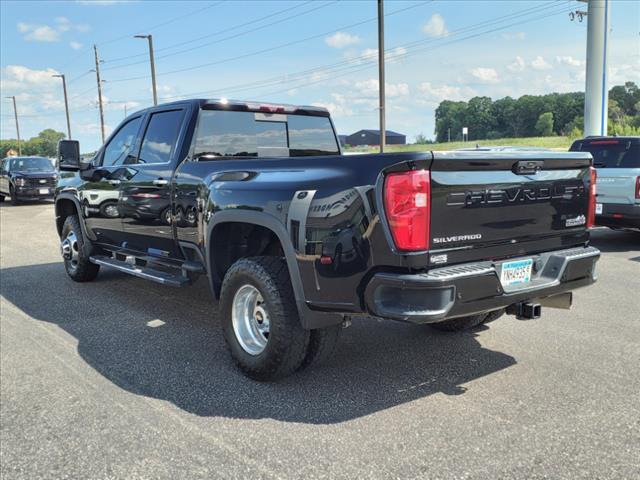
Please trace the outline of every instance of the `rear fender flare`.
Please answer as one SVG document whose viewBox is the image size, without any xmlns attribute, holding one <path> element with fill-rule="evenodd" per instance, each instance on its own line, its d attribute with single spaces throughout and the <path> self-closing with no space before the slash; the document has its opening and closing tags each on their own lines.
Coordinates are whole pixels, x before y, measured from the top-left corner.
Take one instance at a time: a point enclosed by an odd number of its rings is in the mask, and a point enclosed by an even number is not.
<svg viewBox="0 0 640 480">
<path fill-rule="evenodd" d="M 308 329 L 324 327 L 342 322 L 342 316 L 328 313 L 321 313 L 310 310 L 306 303 L 302 280 L 293 245 L 290 241 L 285 225 L 276 218 L 266 213 L 246 210 L 235 209 L 216 212 L 208 223 L 205 250 L 207 266 L 211 288 L 215 295 L 213 284 L 213 274 L 210 242 L 212 237 L 213 229 L 219 224 L 231 222 L 253 224 L 269 229 L 277 236 L 283 249 L 302 326 Z"/>
</svg>

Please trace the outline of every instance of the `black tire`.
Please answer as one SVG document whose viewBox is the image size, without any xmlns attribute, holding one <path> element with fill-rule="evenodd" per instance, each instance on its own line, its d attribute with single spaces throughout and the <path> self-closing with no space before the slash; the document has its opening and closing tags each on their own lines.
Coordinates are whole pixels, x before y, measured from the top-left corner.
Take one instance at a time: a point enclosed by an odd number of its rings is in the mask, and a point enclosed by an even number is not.
<svg viewBox="0 0 640 480">
<path fill-rule="evenodd" d="M 4 202 L 5 201 L 5 197 L 4 195 L 0 195 L 0 203 Z"/>
<path fill-rule="evenodd" d="M 16 206 L 20 204 L 20 201 L 18 197 L 15 193 L 14 189 L 12 185 L 9 186 L 10 190 L 11 204 L 14 206 Z"/>
<path fill-rule="evenodd" d="M 160 217 L 162 223 L 166 225 L 171 225 L 171 209 L 172 208 L 168 207 L 161 212 Z"/>
<path fill-rule="evenodd" d="M 429 325 L 437 330 L 449 332 L 454 332 L 470 330 L 484 324 L 495 320 L 504 314 L 504 309 L 500 309 L 492 312 L 456 318 L 432 324 Z"/>
<path fill-rule="evenodd" d="M 303 329 L 300 322 L 286 263 L 280 257 L 253 257 L 238 260 L 230 267 L 223 280 L 220 299 L 220 319 L 224 337 L 235 362 L 245 375 L 259 381 L 272 381 L 292 374 L 303 362 L 309 341 L 309 331 Z M 237 338 L 233 323 L 232 312 L 235 295 L 243 286 L 252 285 L 260 294 L 263 300 L 262 306 L 267 310 L 269 319 L 269 330 L 266 345 L 259 354 L 250 354 L 241 344 Z"/>
<path fill-rule="evenodd" d="M 338 343 L 343 328 L 341 324 L 319 329 L 310 330 L 310 338 L 305 357 L 300 367 L 300 370 L 316 366 L 323 363 L 332 357 Z"/>
<path fill-rule="evenodd" d="M 77 244 L 77 250 L 73 248 L 78 257 L 74 260 L 63 257 L 66 272 L 71 279 L 77 282 L 87 282 L 95 279 L 99 271 L 99 265 L 91 263 L 89 259 L 84 253 L 84 248 L 85 241 L 77 215 L 71 215 L 66 218 L 61 231 L 61 241 L 67 238 L 72 231 L 75 236 Z"/>
</svg>

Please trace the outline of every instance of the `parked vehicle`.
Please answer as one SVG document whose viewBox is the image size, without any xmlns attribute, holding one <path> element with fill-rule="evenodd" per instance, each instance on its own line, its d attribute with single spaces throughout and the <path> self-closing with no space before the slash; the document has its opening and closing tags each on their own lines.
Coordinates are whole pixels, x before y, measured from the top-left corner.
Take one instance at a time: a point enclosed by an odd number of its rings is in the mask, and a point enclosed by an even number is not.
<svg viewBox="0 0 640 480">
<path fill-rule="evenodd" d="M 592 284 L 599 251 L 588 244 L 595 205 L 594 173 L 589 153 L 431 152 L 342 156 L 329 113 L 321 108 L 206 100 L 192 100 L 158 106 L 133 114 L 118 127 L 89 164 L 80 163 L 78 142 L 62 141 L 59 146 L 59 169 L 63 171 L 55 193 L 56 220 L 66 272 L 75 282 L 94 280 L 101 265 L 167 285 L 186 286 L 200 275 L 207 275 L 213 295 L 219 299 L 219 320 L 233 359 L 248 376 L 261 380 L 275 379 L 329 358 L 342 329 L 355 316 L 369 316 L 431 325 L 444 330 L 465 330 L 493 320 L 506 312 L 524 320 L 540 317 L 542 306 L 569 308 L 573 289 Z M 80 197 L 101 185 L 119 191 L 118 217 L 84 215 Z M 146 203 L 129 201 L 132 192 L 151 192 L 170 202 L 169 224 L 131 222 Z M 152 210 L 161 217 L 161 207 Z"/>
<path fill-rule="evenodd" d="M 9 196 L 13 205 L 17 205 L 24 200 L 41 200 L 53 198 L 57 177 L 54 167 L 49 159 L 42 157 L 7 157 L 0 162 L 0 202 L 4 201 L 5 197 Z"/>
<path fill-rule="evenodd" d="M 592 153 L 594 165 L 597 170 L 598 180 L 596 207 L 596 224 L 616 229 L 620 228 L 640 230 L 640 137 L 589 137 L 575 141 L 569 151 L 580 151 Z"/>
</svg>

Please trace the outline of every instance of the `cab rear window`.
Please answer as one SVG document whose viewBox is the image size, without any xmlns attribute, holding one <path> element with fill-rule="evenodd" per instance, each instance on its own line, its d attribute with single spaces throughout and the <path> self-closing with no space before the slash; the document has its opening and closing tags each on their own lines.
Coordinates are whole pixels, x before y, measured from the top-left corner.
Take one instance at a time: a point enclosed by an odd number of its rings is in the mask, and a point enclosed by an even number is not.
<svg viewBox="0 0 640 480">
<path fill-rule="evenodd" d="M 329 117 L 277 114 L 214 110 L 201 110 L 194 145 L 193 158 L 206 156 L 219 157 L 286 157 L 328 155 L 339 155 L 339 148 Z"/>
<path fill-rule="evenodd" d="M 640 168 L 640 141 L 636 141 L 625 139 L 602 139 L 598 140 L 585 140 L 576 142 L 571 146 L 571 151 L 581 151 L 591 153 L 594 160 L 594 166 L 598 168 Z"/>
</svg>

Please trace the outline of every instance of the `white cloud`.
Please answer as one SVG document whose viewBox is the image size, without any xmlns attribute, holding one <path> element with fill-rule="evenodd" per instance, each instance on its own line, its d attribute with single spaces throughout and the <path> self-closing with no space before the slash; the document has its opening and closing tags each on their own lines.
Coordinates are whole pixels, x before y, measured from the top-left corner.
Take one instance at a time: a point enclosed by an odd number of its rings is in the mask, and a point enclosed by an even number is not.
<svg viewBox="0 0 640 480">
<path fill-rule="evenodd" d="M 377 97 L 379 93 L 379 83 L 377 79 L 369 79 L 364 81 L 356 82 L 354 87 L 358 94 L 364 97 Z M 387 97 L 391 98 L 409 95 L 409 85 L 406 83 L 399 83 L 395 84 L 389 83 L 385 83 L 385 92 Z"/>
<path fill-rule="evenodd" d="M 427 22 L 422 29 L 424 33 L 431 37 L 444 37 L 448 35 L 448 31 L 446 27 L 444 18 L 440 14 L 434 13 Z"/>
<path fill-rule="evenodd" d="M 312 105 L 313 106 L 325 108 L 330 112 L 331 116 L 335 118 L 352 116 L 355 112 L 348 105 L 337 103 L 331 102 L 327 103 L 323 102 L 313 102 Z"/>
<path fill-rule="evenodd" d="M 495 83 L 499 82 L 498 75 L 495 69 L 491 68 L 482 67 L 478 67 L 471 70 L 472 75 L 479 80 L 486 83 Z"/>
<path fill-rule="evenodd" d="M 446 85 L 435 85 L 430 82 L 423 82 L 418 86 L 419 94 L 418 98 L 421 103 L 429 105 L 437 105 L 443 100 L 459 101 L 466 100 L 478 94 L 472 88 Z"/>
<path fill-rule="evenodd" d="M 518 40 L 523 41 L 526 37 L 526 36 L 525 32 L 518 32 L 510 33 L 512 32 L 502 33 L 502 38 L 505 40 L 509 41 Z"/>
<path fill-rule="evenodd" d="M 537 70 L 545 70 L 550 69 L 553 67 L 541 56 L 536 56 L 536 57 L 531 63 L 532 68 L 536 69 Z"/>
<path fill-rule="evenodd" d="M 361 39 L 357 36 L 344 32 L 337 32 L 330 36 L 325 38 L 325 43 L 329 46 L 333 48 L 341 49 L 351 45 L 357 44 L 361 42 Z"/>
<path fill-rule="evenodd" d="M 47 25 L 35 25 L 18 22 L 17 27 L 18 31 L 25 34 L 24 39 L 28 41 L 47 42 L 55 42 L 59 41 L 59 31 L 52 28 Z"/>
<path fill-rule="evenodd" d="M 385 61 L 388 63 L 393 63 L 399 61 L 401 57 L 407 53 L 406 48 L 402 47 L 397 47 L 392 50 L 386 51 L 385 56 Z M 362 51 L 360 57 L 356 59 L 357 62 L 366 61 L 377 60 L 378 56 L 378 49 L 374 48 L 369 48 Z"/>
<path fill-rule="evenodd" d="M 514 62 L 508 65 L 507 69 L 513 72 L 520 72 L 524 70 L 525 66 L 525 62 L 522 57 L 518 56 L 517 55 L 514 61 Z"/>
<path fill-rule="evenodd" d="M 57 30 L 61 32 L 65 32 L 71 29 L 71 23 L 68 18 L 64 17 L 56 17 L 54 20 L 57 26 Z"/>
<path fill-rule="evenodd" d="M 576 59 L 571 56 L 556 56 L 556 61 L 558 64 L 571 66 L 575 67 L 579 67 L 585 64 L 584 63 L 584 62 L 578 59 Z"/>
<path fill-rule="evenodd" d="M 49 89 L 59 84 L 59 79 L 52 76 L 60 73 L 51 68 L 43 70 L 36 70 L 20 65 L 9 65 L 2 69 L 2 76 L 1 81 L 3 90 L 14 90 L 18 91 L 31 90 L 29 91 L 38 90 L 40 91 Z"/>
<path fill-rule="evenodd" d="M 60 40 L 60 35 L 73 30 L 83 33 L 89 31 L 90 29 L 89 25 L 83 24 L 74 25 L 68 18 L 61 16 L 54 18 L 53 26 L 45 25 L 39 25 L 22 22 L 17 23 L 17 29 L 19 33 L 25 34 L 24 39 L 28 41 L 47 42 L 56 42 Z"/>
<path fill-rule="evenodd" d="M 81 49 L 83 46 L 83 44 L 75 41 L 71 41 L 70 43 L 69 41 L 69 45 L 72 49 L 77 50 Z"/>
</svg>

